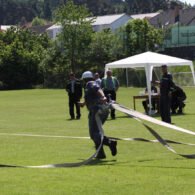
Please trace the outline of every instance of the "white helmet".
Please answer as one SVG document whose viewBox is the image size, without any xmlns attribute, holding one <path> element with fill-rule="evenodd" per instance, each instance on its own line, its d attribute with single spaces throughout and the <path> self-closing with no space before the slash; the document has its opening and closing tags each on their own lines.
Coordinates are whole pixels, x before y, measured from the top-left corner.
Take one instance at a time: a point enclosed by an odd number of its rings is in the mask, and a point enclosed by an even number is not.
<svg viewBox="0 0 195 195">
<path fill-rule="evenodd" d="M 82 79 L 89 78 L 93 78 L 93 76 L 92 72 L 88 71 L 84 72 L 82 75 Z"/>
</svg>

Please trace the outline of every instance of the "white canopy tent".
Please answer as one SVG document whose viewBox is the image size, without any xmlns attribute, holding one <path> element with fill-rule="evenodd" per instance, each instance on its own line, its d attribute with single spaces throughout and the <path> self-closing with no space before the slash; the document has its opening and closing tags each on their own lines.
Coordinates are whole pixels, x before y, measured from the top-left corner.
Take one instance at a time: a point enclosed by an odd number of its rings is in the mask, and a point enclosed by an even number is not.
<svg viewBox="0 0 195 195">
<path fill-rule="evenodd" d="M 145 68 L 147 84 L 148 92 L 149 96 L 150 114 L 151 112 L 151 87 L 152 75 L 153 67 L 159 67 L 165 64 L 168 66 L 190 66 L 194 82 L 194 86 L 195 84 L 195 78 L 194 69 L 192 61 L 187 60 L 179 58 L 161 54 L 156 53 L 148 51 L 144 53 L 133 56 L 106 64 L 105 69 L 105 73 L 106 75 L 106 71 L 111 68 L 130 68 L 143 67 Z"/>
</svg>

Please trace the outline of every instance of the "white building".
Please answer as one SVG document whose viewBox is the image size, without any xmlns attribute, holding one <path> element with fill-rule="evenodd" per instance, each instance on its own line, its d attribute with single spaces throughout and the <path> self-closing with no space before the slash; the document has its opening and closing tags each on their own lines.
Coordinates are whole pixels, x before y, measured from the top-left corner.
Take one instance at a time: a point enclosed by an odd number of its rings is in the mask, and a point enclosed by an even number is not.
<svg viewBox="0 0 195 195">
<path fill-rule="evenodd" d="M 57 35 L 60 34 L 62 27 L 63 26 L 57 25 L 53 25 L 47 29 L 46 30 L 46 31 L 51 39 L 56 39 Z"/>
<path fill-rule="evenodd" d="M 159 12 L 155 12 L 157 13 L 152 13 L 138 14 L 132 15 L 130 16 L 134 19 L 141 19 L 141 20 L 145 19 L 145 18 L 149 20 L 159 14 Z"/>
<path fill-rule="evenodd" d="M 124 26 L 127 22 L 127 21 L 132 20 L 132 17 L 129 16 L 124 13 L 122 14 L 116 14 L 112 15 L 98 16 L 96 18 L 92 24 L 92 26 L 95 32 L 101 31 L 104 28 L 111 28 L 112 32 L 113 31 L 120 26 Z M 57 35 L 61 32 L 62 26 L 58 25 L 54 25 L 52 26 L 46 30 L 48 34 L 51 39 L 56 39 Z M 93 17 L 90 17 L 86 19 L 88 20 L 92 18 Z"/>
<path fill-rule="evenodd" d="M 117 28 L 121 26 L 123 26 L 128 22 L 126 21 L 132 20 L 132 17 L 129 16 L 124 13 L 122 14 L 107 15 L 103 16 L 97 16 L 96 20 L 92 23 L 92 26 L 95 31 L 96 32 L 100 31 L 104 28 L 111 28 L 112 32 L 113 31 Z"/>
<path fill-rule="evenodd" d="M 14 27 L 16 26 L 10 25 L 0 25 L 0 30 L 5 31 L 6 31 L 13 26 Z"/>
</svg>

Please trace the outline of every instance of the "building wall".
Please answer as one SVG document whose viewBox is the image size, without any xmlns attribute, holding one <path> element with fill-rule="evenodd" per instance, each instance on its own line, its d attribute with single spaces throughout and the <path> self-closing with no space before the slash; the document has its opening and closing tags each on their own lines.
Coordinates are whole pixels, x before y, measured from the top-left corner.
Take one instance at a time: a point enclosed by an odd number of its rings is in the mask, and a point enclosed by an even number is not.
<svg viewBox="0 0 195 195">
<path fill-rule="evenodd" d="M 92 25 L 92 29 L 93 28 L 95 32 L 98 32 L 105 28 L 110 28 L 110 25 Z"/>
<path fill-rule="evenodd" d="M 128 21 L 133 19 L 129 16 L 127 15 L 125 15 L 123 16 L 111 24 L 110 27 L 112 30 L 113 31 L 120 26 L 124 26 L 127 22 Z"/>
<path fill-rule="evenodd" d="M 189 26 L 195 26 L 195 17 L 189 24 Z"/>
<path fill-rule="evenodd" d="M 51 39 L 56 39 L 57 35 L 61 32 L 62 27 L 61 26 L 57 26 L 54 28 L 50 28 L 46 30 L 48 34 Z"/>
<path fill-rule="evenodd" d="M 125 15 L 121 17 L 117 20 L 110 24 L 100 25 L 92 25 L 93 28 L 95 32 L 101 31 L 103 28 L 111 28 L 112 32 L 113 31 L 120 26 L 124 26 L 127 22 L 128 21 L 133 19 L 129 16 L 127 15 Z"/>
<path fill-rule="evenodd" d="M 120 26 L 124 26 L 127 22 L 128 21 L 133 19 L 131 17 L 127 15 L 123 15 L 123 16 L 119 18 L 119 19 L 115 21 L 111 24 L 97 25 L 92 25 L 93 28 L 95 32 L 101 31 L 104 28 L 111 28 L 112 32 L 113 31 Z M 48 34 L 51 39 L 56 39 L 57 35 L 61 32 L 61 28 L 63 27 L 59 26 L 56 26 L 55 28 L 51 28 L 47 29 Z"/>
</svg>

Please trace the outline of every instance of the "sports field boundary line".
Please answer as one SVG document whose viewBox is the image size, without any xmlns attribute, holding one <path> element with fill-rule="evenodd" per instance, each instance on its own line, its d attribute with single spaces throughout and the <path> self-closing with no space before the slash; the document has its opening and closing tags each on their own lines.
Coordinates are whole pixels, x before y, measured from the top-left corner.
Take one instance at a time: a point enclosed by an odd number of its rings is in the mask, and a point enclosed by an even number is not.
<svg viewBox="0 0 195 195">
<path fill-rule="evenodd" d="M 33 134 L 24 134 L 8 133 L 0 133 L 0 136 L 21 136 L 32 137 L 36 137 L 53 138 L 59 138 L 76 139 L 91 139 L 90 137 L 86 137 L 72 136 L 57 136 L 49 135 Z M 150 140 L 143 138 L 120 138 L 110 137 L 111 139 L 127 141 L 139 141 L 148 142 L 159 143 L 159 141 L 157 140 Z M 178 142 L 170 140 L 165 140 L 169 143 L 177 144 L 181 144 L 195 146 L 195 144 L 189 143 Z"/>
<path fill-rule="evenodd" d="M 48 135 L 34 134 L 23 134 L 9 133 L 0 133 L 0 137 L 1 135 L 10 136 L 21 136 L 34 137 L 38 137 L 53 138 L 63 138 L 78 139 L 90 139 L 90 137 L 85 137 L 71 136 L 58 136 Z"/>
</svg>

